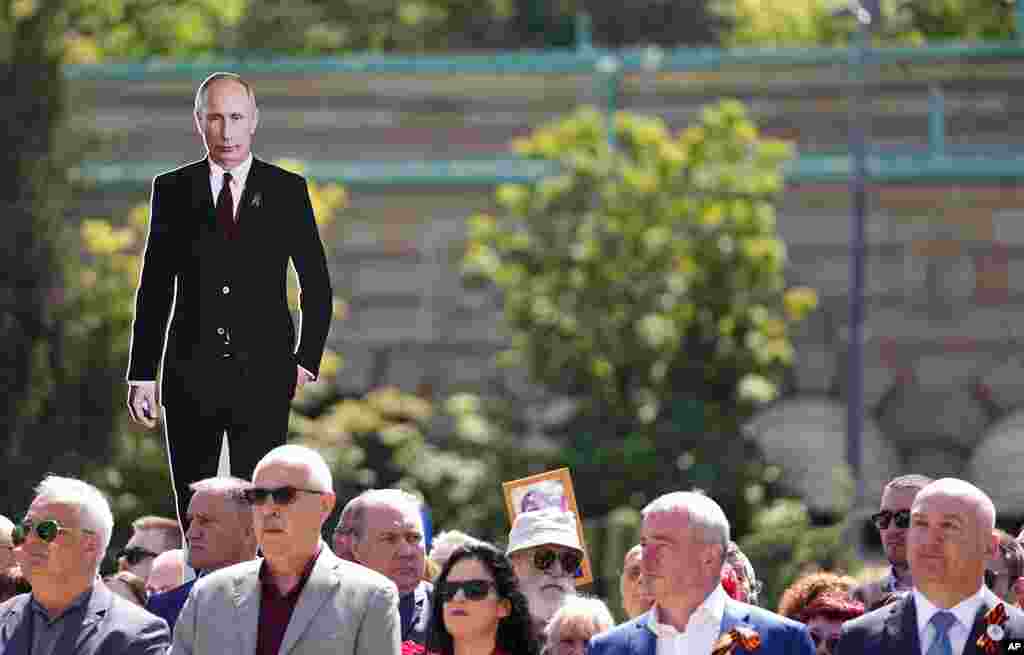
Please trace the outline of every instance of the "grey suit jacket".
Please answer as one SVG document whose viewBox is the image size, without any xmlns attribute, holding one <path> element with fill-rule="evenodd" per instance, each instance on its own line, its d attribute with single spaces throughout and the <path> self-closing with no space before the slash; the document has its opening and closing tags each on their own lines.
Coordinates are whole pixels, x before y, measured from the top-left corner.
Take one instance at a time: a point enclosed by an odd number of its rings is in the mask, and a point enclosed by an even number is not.
<svg viewBox="0 0 1024 655">
<path fill-rule="evenodd" d="M 398 655 L 400 651 L 400 625 L 397 587 L 385 577 L 364 567 L 337 558 L 322 541 L 321 552 L 299 597 L 279 650 L 279 655 Z M 198 580 L 185 603 L 176 625 L 170 655 L 251 655 L 255 654 L 261 595 L 259 572 L 264 559 L 260 558 L 214 572 Z"/>
<path fill-rule="evenodd" d="M 96 582 L 81 623 L 67 626 L 53 652 L 60 655 L 162 655 L 170 642 L 170 635 L 166 622 L 113 593 L 101 582 Z M 0 655 L 26 655 L 32 647 L 33 617 L 30 594 L 21 594 L 0 605 Z"/>
<path fill-rule="evenodd" d="M 841 636 L 836 649 L 836 655 L 921 655 L 921 650 L 914 597 L 912 593 L 906 597 L 853 620 L 844 623 Z M 962 655 L 985 655 L 975 643 L 985 629 L 984 614 L 1001 601 L 986 588 L 985 598 L 975 618 L 971 633 L 965 645 Z M 1005 602 L 1008 618 L 1003 627 L 1006 635 L 997 652 L 1006 652 L 1005 640 L 1024 638 L 1024 613 Z"/>
</svg>

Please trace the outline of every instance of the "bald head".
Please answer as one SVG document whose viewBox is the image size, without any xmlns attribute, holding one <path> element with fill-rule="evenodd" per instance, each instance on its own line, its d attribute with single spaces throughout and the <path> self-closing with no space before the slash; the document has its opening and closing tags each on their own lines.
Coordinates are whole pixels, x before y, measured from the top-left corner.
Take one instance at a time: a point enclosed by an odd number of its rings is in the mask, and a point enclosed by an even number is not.
<svg viewBox="0 0 1024 655">
<path fill-rule="evenodd" d="M 982 587 L 986 562 L 996 556 L 998 537 L 994 534 L 995 508 L 989 496 L 972 484 L 960 479 L 945 478 L 927 485 L 915 497 L 911 510 L 911 522 L 907 534 L 907 548 L 909 565 L 915 587 L 939 608 L 951 608 L 979 591 Z"/>
<path fill-rule="evenodd" d="M 944 478 L 935 481 L 924 487 L 917 495 L 912 506 L 912 510 L 931 497 L 939 496 L 952 499 L 966 506 L 973 514 L 979 528 L 990 530 L 995 529 L 996 512 L 993 502 L 986 493 L 974 485 L 964 480 L 953 478 Z"/>
</svg>

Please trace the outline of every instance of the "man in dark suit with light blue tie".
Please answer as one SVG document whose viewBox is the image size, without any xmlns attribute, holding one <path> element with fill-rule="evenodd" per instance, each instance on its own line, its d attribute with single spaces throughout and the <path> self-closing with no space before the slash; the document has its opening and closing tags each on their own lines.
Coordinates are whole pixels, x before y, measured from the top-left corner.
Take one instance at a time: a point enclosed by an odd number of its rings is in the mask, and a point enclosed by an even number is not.
<svg viewBox="0 0 1024 655">
<path fill-rule="evenodd" d="M 975 486 L 962 480 L 947 478 L 930 483 L 918 493 L 911 508 L 911 521 L 907 535 L 907 555 L 914 588 L 906 597 L 845 624 L 837 648 L 837 655 L 985 655 L 990 649 L 992 653 L 1024 652 L 1018 640 L 1024 639 L 1024 613 L 1014 606 L 1003 603 L 984 584 L 985 563 L 997 553 L 998 538 L 994 533 L 996 509 L 989 497 Z"/>
<path fill-rule="evenodd" d="M 743 653 L 756 645 L 757 655 L 812 655 L 814 648 L 805 626 L 762 609 L 729 599 L 720 583 L 720 576 L 730 536 L 729 522 L 720 506 L 711 498 L 695 492 L 675 492 L 660 497 L 644 508 L 641 532 L 644 576 L 655 599 L 654 607 L 636 618 L 592 639 L 587 646 L 587 655 L 708 655 L 719 646 L 735 641 L 734 653 Z"/>
</svg>

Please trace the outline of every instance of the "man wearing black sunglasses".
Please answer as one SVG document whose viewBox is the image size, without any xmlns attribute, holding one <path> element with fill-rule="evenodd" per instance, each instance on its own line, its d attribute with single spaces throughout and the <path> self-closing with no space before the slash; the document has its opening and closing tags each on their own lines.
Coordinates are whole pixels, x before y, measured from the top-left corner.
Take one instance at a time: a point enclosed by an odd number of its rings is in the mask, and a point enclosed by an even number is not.
<svg viewBox="0 0 1024 655">
<path fill-rule="evenodd" d="M 283 445 L 272 450 L 256 465 L 252 485 L 243 495 L 252 507 L 254 531 L 264 557 L 223 568 L 197 580 L 179 616 L 170 655 L 292 654 L 296 655 L 400 655 L 400 627 L 397 590 L 394 583 L 374 571 L 336 557 L 321 537 L 322 527 L 335 505 L 332 477 L 326 462 L 316 451 L 297 445 Z"/>
<path fill-rule="evenodd" d="M 520 513 L 516 516 L 510 533 L 507 551 L 519 579 L 521 589 L 527 598 L 535 636 L 540 639 L 549 620 L 568 597 L 576 594 L 575 578 L 583 557 L 583 551 L 578 535 L 575 514 L 550 508 Z"/>
<path fill-rule="evenodd" d="M 143 516 L 132 522 L 133 534 L 123 549 L 119 551 L 116 557 L 119 570 L 127 570 L 144 579 L 148 578 L 155 558 L 164 552 L 182 548 L 182 538 L 180 524 L 174 519 L 156 516 Z"/>
<path fill-rule="evenodd" d="M 909 568 L 906 547 L 907 529 L 910 523 L 910 509 L 918 492 L 933 481 L 930 477 L 921 475 L 909 474 L 893 478 L 883 490 L 879 512 L 870 517 L 874 526 L 878 531 L 881 543 L 891 568 L 887 574 L 879 580 L 866 583 L 854 589 L 851 593 L 852 597 L 870 608 L 889 593 L 909 590 L 914 586 Z"/>
<path fill-rule="evenodd" d="M 106 655 L 115 653 L 127 655 L 162 655 L 171 641 L 167 624 L 131 602 L 116 595 L 97 577 L 113 528 L 113 518 L 108 502 L 98 489 L 80 480 L 50 476 L 42 481 L 24 518 L 15 525 L 11 535 L 16 557 L 25 577 L 32 586 L 31 593 L 17 596 L 0 605 L 0 655 Z"/>
</svg>

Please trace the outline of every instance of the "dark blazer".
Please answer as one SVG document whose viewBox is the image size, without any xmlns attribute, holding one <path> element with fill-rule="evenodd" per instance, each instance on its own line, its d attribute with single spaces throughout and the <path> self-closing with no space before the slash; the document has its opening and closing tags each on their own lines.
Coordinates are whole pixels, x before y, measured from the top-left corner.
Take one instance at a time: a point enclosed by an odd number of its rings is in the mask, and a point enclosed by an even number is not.
<svg viewBox="0 0 1024 655">
<path fill-rule="evenodd" d="M 193 578 L 192 580 L 165 592 L 154 594 L 149 597 L 146 607 L 147 611 L 165 620 L 172 634 L 179 615 L 191 589 L 195 583 L 197 578 Z"/>
<path fill-rule="evenodd" d="M 914 596 L 911 592 L 906 597 L 844 624 L 835 655 L 853 655 L 892 654 L 921 655 Z M 986 588 L 986 597 L 975 619 L 972 631 L 961 655 L 985 655 L 975 643 L 985 629 L 984 614 L 1001 601 Z M 1007 639 L 1024 639 L 1024 614 L 1017 608 L 1005 603 L 1008 619 L 1003 626 Z"/>
<path fill-rule="evenodd" d="M 761 637 L 761 646 L 756 650 L 757 655 L 813 655 L 815 650 L 806 627 L 802 624 L 754 606 L 727 599 L 720 634 L 726 633 L 738 624 L 752 627 Z M 657 637 L 647 625 L 651 612 L 648 611 L 632 620 L 594 637 L 587 644 L 586 655 L 657 655 Z M 741 648 L 737 647 L 735 653 L 747 653 Z"/>
<path fill-rule="evenodd" d="M 431 611 L 431 605 L 433 593 L 433 584 L 422 580 L 411 593 L 412 599 L 412 609 L 408 623 L 402 609 L 402 605 L 405 599 L 400 597 L 399 606 L 402 622 L 402 632 L 401 637 L 402 641 L 411 641 L 421 644 L 425 644 L 429 630 Z"/>
<path fill-rule="evenodd" d="M 163 655 L 170 643 L 170 633 L 165 621 L 113 593 L 101 582 L 96 582 L 81 624 L 67 626 L 54 650 L 55 655 Z M 31 594 L 21 594 L 0 605 L 0 655 L 24 655 L 30 651 L 32 644 L 33 614 L 30 606 Z"/>
<path fill-rule="evenodd" d="M 306 182 L 303 177 L 254 158 L 238 208 L 238 236 L 228 241 L 218 225 L 209 180 L 209 165 L 206 158 L 156 177 L 153 182 L 150 227 L 136 299 L 128 377 L 130 381 L 155 380 L 163 357 L 162 403 L 169 406 L 181 398 L 202 398 L 213 390 L 203 388 L 205 366 L 227 348 L 248 367 L 246 378 L 257 388 L 277 397 L 278 393 L 294 394 L 296 363 L 317 376 L 332 314 L 332 292 L 324 249 L 318 233 Z M 301 334 L 298 338 L 286 300 L 290 260 L 294 264 L 301 286 Z"/>
</svg>

